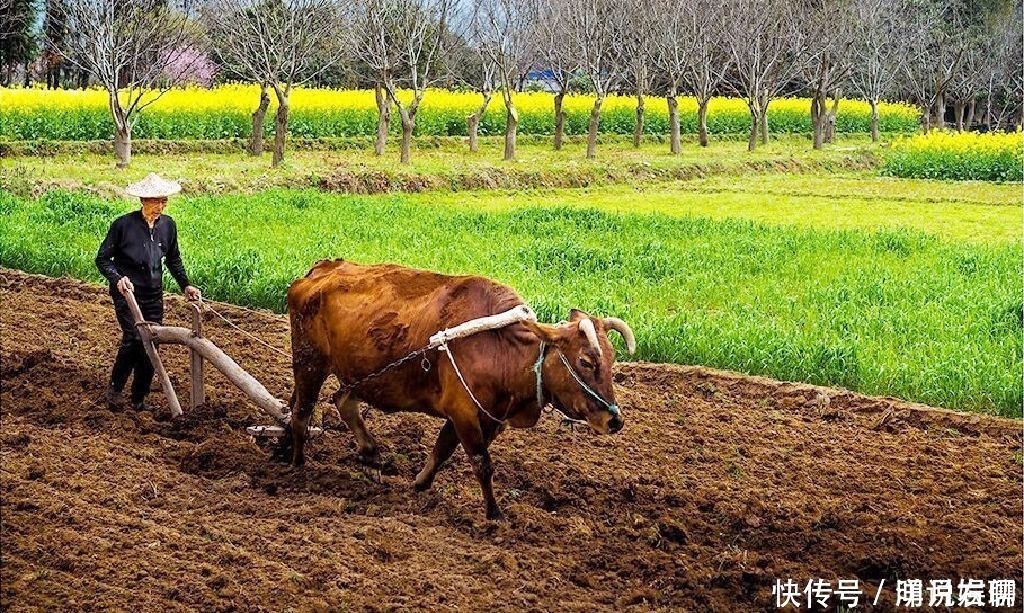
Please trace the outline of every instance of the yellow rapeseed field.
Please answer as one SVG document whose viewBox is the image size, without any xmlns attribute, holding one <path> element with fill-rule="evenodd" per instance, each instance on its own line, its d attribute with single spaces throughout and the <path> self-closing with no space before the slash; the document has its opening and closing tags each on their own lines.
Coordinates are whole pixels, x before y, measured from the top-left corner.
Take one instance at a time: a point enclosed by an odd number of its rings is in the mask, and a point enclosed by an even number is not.
<svg viewBox="0 0 1024 613">
<path fill-rule="evenodd" d="M 975 133 L 932 130 L 929 134 L 898 139 L 893 145 L 885 160 L 885 171 L 895 176 L 926 178 L 996 180 L 1020 181 L 1024 172 L 1024 135 L 1019 131 L 1012 133 Z"/>
<path fill-rule="evenodd" d="M 0 138 L 15 140 L 84 140 L 109 138 L 112 133 L 106 90 L 73 90 L 15 89 L 0 89 Z M 134 132 L 135 138 L 222 138 L 246 136 L 251 128 L 249 116 L 258 103 L 259 87 L 245 84 L 228 84 L 209 89 L 193 87 L 168 91 L 137 116 Z M 373 134 L 377 122 L 374 91 L 296 88 L 290 96 L 291 130 L 295 135 L 313 137 Z M 477 93 L 468 91 L 429 90 L 425 95 L 418 118 L 417 134 L 442 136 L 466 134 L 466 117 L 480 107 L 483 98 Z M 525 134 L 550 134 L 553 130 L 553 95 L 546 92 L 523 92 L 514 96 L 520 115 L 520 131 Z M 740 134 L 749 129 L 749 115 L 744 101 L 733 98 L 715 98 L 709 106 L 708 127 L 712 134 Z M 773 101 L 768 113 L 772 132 L 804 133 L 810 130 L 808 98 L 786 98 Z M 628 96 L 608 96 L 602 107 L 601 132 L 632 133 L 635 99 Z M 882 131 L 905 132 L 916 130 L 919 114 L 915 108 L 904 104 L 882 104 Z M 838 124 L 839 132 L 867 132 L 869 125 L 870 107 L 865 101 L 842 100 Z M 566 130 L 570 134 L 585 133 L 594 97 L 587 95 L 568 95 L 562 105 L 567 114 Z M 667 134 L 667 105 L 663 97 L 651 97 L 647 101 L 647 133 Z M 481 134 L 497 134 L 504 129 L 504 107 L 501 97 L 495 94 L 481 123 Z M 681 128 L 686 133 L 696 132 L 696 100 L 683 96 L 679 101 Z M 400 99 L 409 100 L 412 92 L 400 92 Z M 277 107 L 272 95 L 272 110 Z"/>
</svg>

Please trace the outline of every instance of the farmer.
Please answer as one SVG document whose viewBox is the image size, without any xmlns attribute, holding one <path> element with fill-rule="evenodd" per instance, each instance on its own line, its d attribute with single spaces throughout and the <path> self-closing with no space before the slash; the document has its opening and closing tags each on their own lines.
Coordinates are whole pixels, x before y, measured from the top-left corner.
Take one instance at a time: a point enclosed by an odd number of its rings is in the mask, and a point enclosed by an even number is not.
<svg viewBox="0 0 1024 613">
<path fill-rule="evenodd" d="M 130 402 L 135 410 L 152 410 L 143 400 L 150 391 L 154 369 L 143 346 L 131 312 L 122 291 L 132 291 L 139 305 L 144 320 L 162 324 L 163 312 L 162 264 L 165 257 L 168 270 L 189 300 L 200 300 L 201 291 L 190 283 L 180 256 L 175 221 L 170 217 L 162 214 L 167 204 L 168 197 L 181 191 L 179 184 L 152 173 L 124 190 L 128 195 L 141 198 L 141 209 L 118 217 L 112 224 L 99 248 L 95 261 L 98 268 L 108 281 L 117 319 L 123 334 L 116 356 L 105 400 L 111 408 L 118 408 L 129 375 L 134 371 Z"/>
</svg>

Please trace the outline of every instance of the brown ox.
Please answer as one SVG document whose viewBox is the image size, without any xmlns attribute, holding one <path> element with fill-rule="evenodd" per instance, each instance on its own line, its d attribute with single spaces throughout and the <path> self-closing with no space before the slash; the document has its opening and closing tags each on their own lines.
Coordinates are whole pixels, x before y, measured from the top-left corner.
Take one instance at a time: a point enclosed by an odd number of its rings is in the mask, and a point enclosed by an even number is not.
<svg viewBox="0 0 1024 613">
<path fill-rule="evenodd" d="M 477 276 L 449 276 L 393 265 L 361 265 L 341 260 L 318 262 L 305 277 L 293 282 L 287 294 L 291 321 L 294 381 L 291 426 L 294 443 L 293 463 L 300 467 L 304 461 L 304 444 L 310 417 L 324 381 L 332 373 L 342 386 L 334 400 L 340 415 L 355 436 L 361 460 L 378 464 L 379 458 L 375 440 L 367 430 L 357 407 L 360 400 L 387 412 L 416 411 L 447 419 L 422 470 L 415 479 L 416 490 L 429 489 L 436 473 L 461 441 L 482 488 L 489 519 L 502 516 L 491 487 L 492 468 L 488 445 L 506 424 L 523 429 L 537 424 L 543 404 L 550 403 L 570 418 L 585 420 L 598 433 L 617 433 L 624 422 L 615 404 L 612 377 L 614 350 L 605 333 L 611 328 L 621 332 L 631 353 L 636 345 L 628 325 L 616 318 L 594 318 L 574 309 L 568 322 L 554 325 L 524 322 L 450 341 L 448 347 L 466 383 L 488 415 L 479 410 L 458 377 L 449 357 L 439 350 L 425 354 L 429 366 L 418 356 L 376 376 L 367 376 L 427 345 L 430 335 L 470 320 L 502 312 L 524 303 L 510 287 Z M 540 381 L 534 372 L 543 347 Z"/>
</svg>

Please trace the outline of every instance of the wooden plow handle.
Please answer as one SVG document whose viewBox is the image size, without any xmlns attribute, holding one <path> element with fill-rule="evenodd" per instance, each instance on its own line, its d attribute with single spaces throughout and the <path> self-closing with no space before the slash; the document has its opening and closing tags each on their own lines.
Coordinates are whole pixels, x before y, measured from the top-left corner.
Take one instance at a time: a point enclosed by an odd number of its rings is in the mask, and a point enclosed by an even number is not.
<svg viewBox="0 0 1024 613">
<path fill-rule="evenodd" d="M 153 341 L 155 324 L 144 320 L 141 310 L 132 291 L 121 290 L 122 294 L 126 299 L 135 321 L 135 325 L 147 354 L 154 369 L 161 382 L 161 386 L 167 398 L 172 417 L 176 418 L 182 414 L 181 407 L 166 370 L 163 366 Z"/>
</svg>

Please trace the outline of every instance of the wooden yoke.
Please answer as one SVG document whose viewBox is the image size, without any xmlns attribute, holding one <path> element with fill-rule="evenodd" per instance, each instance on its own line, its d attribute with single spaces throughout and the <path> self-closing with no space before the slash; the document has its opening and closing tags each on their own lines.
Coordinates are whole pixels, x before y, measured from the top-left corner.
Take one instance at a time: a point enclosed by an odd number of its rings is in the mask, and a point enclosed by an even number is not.
<svg viewBox="0 0 1024 613">
<path fill-rule="evenodd" d="M 160 380 L 162 388 L 167 398 L 172 417 L 179 417 L 182 413 L 181 407 L 168 375 L 161 362 L 154 343 L 154 329 L 160 326 L 152 322 L 146 322 L 143 317 L 139 306 L 132 291 L 122 291 L 131 311 L 139 334 L 146 352 Z"/>
</svg>

